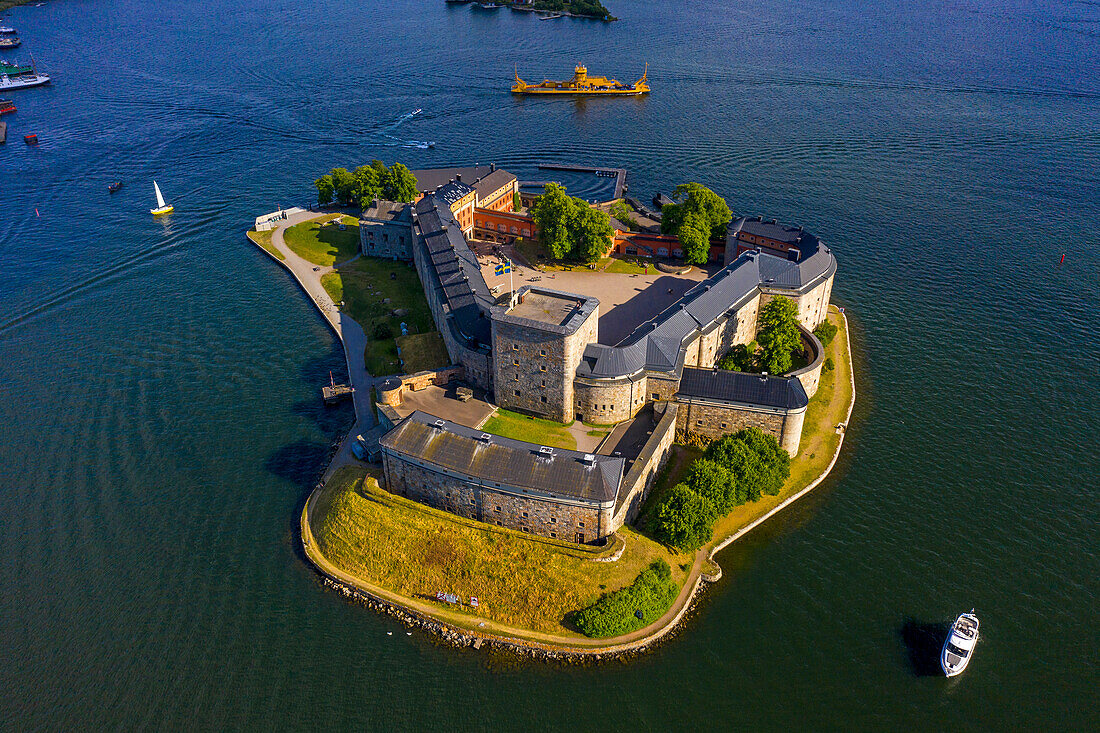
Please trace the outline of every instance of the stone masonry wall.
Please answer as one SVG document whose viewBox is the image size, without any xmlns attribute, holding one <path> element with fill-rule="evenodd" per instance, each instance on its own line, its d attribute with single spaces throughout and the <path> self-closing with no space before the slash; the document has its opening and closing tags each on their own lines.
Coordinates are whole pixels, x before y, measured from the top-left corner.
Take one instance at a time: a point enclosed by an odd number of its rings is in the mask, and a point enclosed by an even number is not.
<svg viewBox="0 0 1100 733">
<path fill-rule="evenodd" d="M 513 488 L 509 491 L 498 490 L 455 475 L 446 474 L 429 467 L 415 464 L 385 452 L 383 458 L 387 490 L 441 510 L 486 523 L 552 538 L 585 543 L 594 541 L 610 533 L 612 507 L 602 508 L 597 503 L 575 504 L 555 501 L 548 497 L 531 492 L 525 497 L 522 489 Z"/>
<path fill-rule="evenodd" d="M 608 424 L 620 422 L 632 418 L 647 402 L 646 386 L 647 380 L 644 374 L 635 379 L 610 381 L 583 381 L 578 379 L 574 383 L 574 395 L 575 417 L 591 424 Z"/>
<path fill-rule="evenodd" d="M 797 454 L 805 412 L 805 408 L 798 411 L 771 410 L 764 408 L 755 409 L 727 403 L 679 398 L 679 412 L 677 418 L 677 430 L 694 433 L 714 439 L 744 428 L 755 427 L 773 436 L 792 457 Z"/>
<path fill-rule="evenodd" d="M 676 437 L 677 413 L 680 406 L 675 403 L 664 403 L 664 412 L 636 460 L 627 472 L 620 487 L 620 501 L 611 525 L 615 531 L 624 524 L 635 521 L 642 504 L 648 495 L 656 476 L 667 461 L 670 449 Z"/>
<path fill-rule="evenodd" d="M 411 260 L 413 256 L 412 252 L 415 239 L 414 231 L 411 223 L 388 222 L 360 219 L 360 251 L 366 256 L 407 260 Z"/>
</svg>

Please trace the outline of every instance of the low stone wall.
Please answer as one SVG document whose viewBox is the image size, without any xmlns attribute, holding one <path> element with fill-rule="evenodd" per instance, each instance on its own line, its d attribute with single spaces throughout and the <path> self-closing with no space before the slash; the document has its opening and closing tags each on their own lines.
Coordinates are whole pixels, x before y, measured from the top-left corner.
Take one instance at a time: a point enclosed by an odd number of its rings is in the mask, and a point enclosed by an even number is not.
<svg viewBox="0 0 1100 733">
<path fill-rule="evenodd" d="M 406 392 L 422 390 L 430 386 L 444 386 L 455 380 L 463 380 L 466 369 L 461 365 L 456 365 L 433 370 L 427 370 L 400 377 L 392 377 L 383 382 L 378 389 L 379 399 L 382 404 L 396 407 L 402 403 Z"/>
<path fill-rule="evenodd" d="M 799 327 L 805 348 L 809 349 L 813 357 L 810 364 L 803 368 L 790 373 L 789 376 L 799 379 L 805 391 L 808 398 L 812 398 L 818 389 L 821 371 L 824 360 L 824 347 L 816 336 L 799 323 Z"/>
<path fill-rule="evenodd" d="M 620 486 L 620 498 L 615 515 L 612 520 L 612 527 L 616 530 L 624 524 L 634 522 L 645 499 L 648 495 L 656 476 L 667 460 L 671 446 L 676 436 L 677 415 L 680 407 L 675 403 L 666 403 L 655 404 L 654 411 L 661 416 L 651 435 L 624 478 Z"/>
</svg>

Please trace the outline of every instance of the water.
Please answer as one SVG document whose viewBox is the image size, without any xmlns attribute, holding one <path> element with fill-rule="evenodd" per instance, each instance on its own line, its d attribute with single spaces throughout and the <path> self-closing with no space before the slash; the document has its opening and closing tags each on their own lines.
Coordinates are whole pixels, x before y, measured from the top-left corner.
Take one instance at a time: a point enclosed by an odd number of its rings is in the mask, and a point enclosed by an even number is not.
<svg viewBox="0 0 1100 733">
<path fill-rule="evenodd" d="M 9 728 L 180 727 L 504 728 L 997 729 L 1082 729 L 1100 727 L 1097 655 L 1097 361 L 1100 189 L 1100 9 L 1083 2 L 914 3 L 841 0 L 654 3 L 614 0 L 615 25 L 445 7 L 442 2 L 326 3 L 323 8 L 268 0 L 208 3 L 59 0 L 10 12 L 28 53 L 57 78 L 50 88 L 20 92 L 0 160 L 0 690 L 0 718 Z M 253 216 L 309 198 L 309 178 L 376 157 L 417 166 L 495 162 L 524 171 L 546 160 L 626 167 L 636 196 L 696 179 L 724 194 L 734 210 L 801 222 L 835 246 L 841 264 L 834 299 L 850 308 L 860 359 L 860 401 L 837 475 L 806 500 L 721 555 L 726 574 L 674 641 L 638 661 L 565 669 L 444 648 L 322 588 L 294 547 L 294 526 L 311 479 L 351 412 L 320 408 L 317 389 L 329 370 L 343 370 L 340 348 L 285 274 L 242 238 Z M 972 667 L 956 681 L 918 675 L 906 643 L 923 627 L 976 606 L 985 632 Z M 633 81 L 648 60 L 654 95 L 641 99 L 513 99 L 507 92 L 515 62 L 526 79 L 567 77 L 578 60 L 595 72 Z M 153 177 L 177 207 L 171 219 L 151 219 Z M 17 142 L 28 131 L 40 135 L 37 150 Z M 436 141 L 436 149 L 405 147 L 401 140 Z M 112 197 L 104 187 L 119 177 L 128 185 Z"/>
</svg>

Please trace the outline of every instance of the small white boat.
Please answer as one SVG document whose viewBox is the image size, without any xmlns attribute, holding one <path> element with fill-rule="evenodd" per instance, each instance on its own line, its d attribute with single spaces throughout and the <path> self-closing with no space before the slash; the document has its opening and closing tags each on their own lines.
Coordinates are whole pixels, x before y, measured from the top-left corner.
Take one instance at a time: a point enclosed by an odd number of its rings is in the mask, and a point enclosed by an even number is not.
<svg viewBox="0 0 1100 733">
<path fill-rule="evenodd" d="M 0 34 L 16 34 L 16 28 L 0 26 Z"/>
<path fill-rule="evenodd" d="M 979 621 L 972 608 L 971 612 L 959 615 L 952 627 L 941 653 L 941 667 L 947 677 L 952 677 L 962 673 L 968 665 L 977 644 L 979 633 Z"/>
<path fill-rule="evenodd" d="M 157 216 L 170 213 L 174 211 L 174 205 L 166 204 L 158 185 L 155 180 L 153 183 L 157 201 L 157 208 L 151 209 L 150 212 L 152 215 Z"/>
<path fill-rule="evenodd" d="M 0 76 L 0 90 L 7 90 L 25 88 L 43 85 L 49 83 L 50 77 L 44 74 L 32 73 L 11 77 L 4 75 Z"/>
</svg>

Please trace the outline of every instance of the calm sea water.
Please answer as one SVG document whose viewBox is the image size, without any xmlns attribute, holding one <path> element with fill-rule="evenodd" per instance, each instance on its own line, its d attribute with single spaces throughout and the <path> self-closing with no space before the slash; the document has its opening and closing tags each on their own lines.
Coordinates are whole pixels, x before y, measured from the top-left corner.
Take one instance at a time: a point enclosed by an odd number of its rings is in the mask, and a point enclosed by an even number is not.
<svg viewBox="0 0 1100 733">
<path fill-rule="evenodd" d="M 9 13 L 29 53 L 57 79 L 49 88 L 18 92 L 0 162 L 0 717 L 5 728 L 223 728 L 687 729 L 1094 729 L 1099 726 L 1097 496 L 1100 297 L 1100 6 L 1090 2 L 762 0 L 666 3 L 614 0 L 615 25 L 473 11 L 433 1 L 362 2 L 55 0 Z M 376 157 L 421 166 L 492 161 L 528 174 L 540 160 L 626 166 L 636 195 L 696 179 L 724 194 L 735 211 L 801 222 L 833 244 L 841 264 L 834 299 L 850 308 L 860 361 L 860 403 L 837 475 L 806 500 L 720 556 L 726 573 L 673 643 L 632 662 L 564 669 L 448 648 L 323 589 L 294 548 L 294 524 L 311 480 L 351 412 L 320 408 L 317 389 L 329 370 L 343 370 L 340 348 L 288 278 L 242 238 L 254 215 L 309 199 L 309 180 L 335 165 L 353 166 Z M 515 63 L 527 79 L 568 77 L 574 63 L 631 81 L 648 61 L 654 93 L 649 99 L 515 100 L 507 92 Z M 971 669 L 954 681 L 924 674 L 912 655 L 925 631 L 976 606 L 985 632 Z M 171 219 L 151 219 L 151 178 L 178 207 Z M 127 187 L 110 197 L 104 186 L 119 177 Z M 43 141 L 37 149 L 19 142 L 30 131 Z"/>
</svg>

